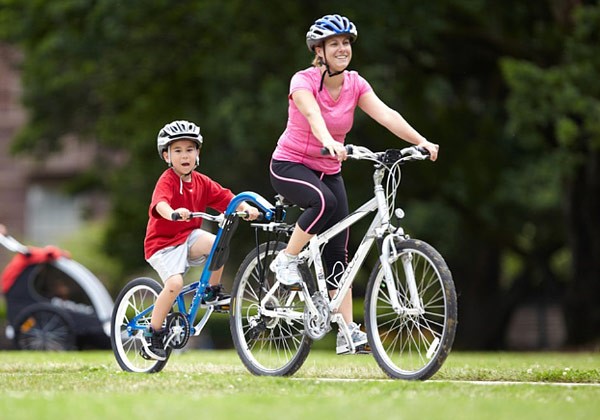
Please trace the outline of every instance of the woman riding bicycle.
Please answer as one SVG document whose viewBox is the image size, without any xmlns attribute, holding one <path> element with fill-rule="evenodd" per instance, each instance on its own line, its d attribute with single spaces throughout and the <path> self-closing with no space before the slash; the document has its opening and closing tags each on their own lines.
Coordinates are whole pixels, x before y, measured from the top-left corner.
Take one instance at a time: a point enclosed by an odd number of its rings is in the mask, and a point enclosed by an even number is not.
<svg viewBox="0 0 600 420">
<path fill-rule="evenodd" d="M 357 27 L 346 17 L 335 14 L 317 19 L 306 34 L 307 47 L 314 55 L 312 66 L 293 75 L 290 85 L 287 127 L 279 139 L 270 164 L 270 173 L 272 185 L 277 192 L 296 205 L 305 209 L 299 218 L 285 250 L 279 253 L 271 266 L 281 284 L 292 285 L 302 281 L 297 266 L 299 253 L 312 237 L 343 219 L 349 212 L 345 187 L 341 172 L 341 163 L 347 156 L 344 146 L 345 137 L 352 127 L 355 107 L 359 107 L 372 118 L 398 137 L 428 150 L 432 161 L 436 161 L 439 146 L 428 141 L 406 122 L 402 116 L 379 99 L 367 81 L 356 72 L 347 70 L 352 57 L 352 44 L 357 38 Z M 348 232 L 335 236 L 323 249 L 324 261 L 329 279 L 335 279 L 347 264 Z M 352 294 L 348 292 L 339 310 L 350 330 L 352 339 L 356 348 L 364 347 L 367 342 L 366 334 L 352 320 Z M 350 348 L 343 335 L 338 333 L 336 351 L 339 355 L 348 353 Z M 330 296 L 335 294 L 335 281 L 328 281 Z M 328 149 L 329 155 L 321 156 L 322 148 Z"/>
</svg>

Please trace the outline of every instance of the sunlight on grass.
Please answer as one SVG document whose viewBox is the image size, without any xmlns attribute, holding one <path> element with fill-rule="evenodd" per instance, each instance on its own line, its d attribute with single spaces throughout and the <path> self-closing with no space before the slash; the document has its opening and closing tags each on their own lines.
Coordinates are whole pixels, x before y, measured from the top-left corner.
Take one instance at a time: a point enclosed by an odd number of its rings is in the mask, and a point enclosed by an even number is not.
<svg viewBox="0 0 600 420">
<path fill-rule="evenodd" d="M 337 418 L 361 418 L 396 419 L 416 416 L 429 419 L 446 419 L 448 413 L 456 413 L 451 417 L 480 419 L 553 418 L 587 418 L 600 410 L 600 359 L 598 354 L 585 353 L 452 353 L 443 367 L 431 381 L 417 382 L 388 380 L 371 356 L 337 356 L 331 351 L 313 351 L 301 369 L 291 378 L 253 376 L 244 367 L 233 350 L 225 351 L 190 351 L 174 354 L 164 370 L 157 374 L 131 374 L 120 370 L 111 352 L 81 352 L 59 353 L 31 352 L 0 352 L 0 411 L 5 419 L 116 419 L 137 417 L 141 415 L 164 416 L 206 416 L 210 418 L 276 419 Z M 500 384 L 500 381 L 533 382 L 570 382 L 579 386 L 534 385 L 530 384 Z M 497 386 L 484 386 L 469 382 L 477 380 L 499 381 Z"/>
</svg>

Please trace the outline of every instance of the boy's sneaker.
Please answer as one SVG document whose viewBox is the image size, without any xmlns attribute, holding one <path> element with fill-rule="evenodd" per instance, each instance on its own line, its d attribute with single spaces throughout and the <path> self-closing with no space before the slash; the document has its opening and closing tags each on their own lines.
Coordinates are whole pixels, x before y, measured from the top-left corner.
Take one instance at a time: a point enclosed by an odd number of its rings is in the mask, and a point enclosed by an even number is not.
<svg viewBox="0 0 600 420">
<path fill-rule="evenodd" d="M 277 280 L 282 284 L 288 286 L 289 286 L 303 282 L 298 269 L 299 258 L 296 256 L 291 256 L 282 250 L 277 255 L 275 259 L 271 263 L 269 267 L 276 275 Z"/>
<path fill-rule="evenodd" d="M 164 339 L 166 332 L 164 328 L 159 330 L 155 330 L 150 326 L 144 333 L 143 353 L 152 359 L 162 361 L 166 359 L 166 351 L 164 347 Z"/>
<path fill-rule="evenodd" d="M 350 336 L 354 344 L 356 354 L 363 354 L 370 353 L 367 341 L 367 334 L 360 330 L 360 326 L 353 322 L 348 324 L 348 328 L 350 332 Z M 351 352 L 351 347 L 342 333 L 338 332 L 337 336 L 336 345 L 336 353 L 339 355 L 347 354 Z"/>
<path fill-rule="evenodd" d="M 221 307 L 230 305 L 230 295 L 225 293 L 221 284 L 211 286 L 210 284 L 205 290 L 205 294 L 202 299 L 201 303 L 207 305 L 221 306 Z"/>
</svg>

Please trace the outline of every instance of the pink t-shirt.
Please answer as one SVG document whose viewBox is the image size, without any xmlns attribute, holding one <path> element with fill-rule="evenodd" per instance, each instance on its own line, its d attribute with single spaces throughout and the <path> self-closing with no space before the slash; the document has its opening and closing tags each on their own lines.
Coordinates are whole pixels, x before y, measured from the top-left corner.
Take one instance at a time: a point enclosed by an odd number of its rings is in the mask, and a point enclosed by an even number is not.
<svg viewBox="0 0 600 420">
<path fill-rule="evenodd" d="M 343 144 L 346 135 L 352 127 L 354 118 L 354 112 L 360 96 L 372 90 L 368 82 L 355 71 L 345 71 L 343 75 L 344 79 L 341 91 L 338 99 L 334 102 L 325 86 L 319 93 L 319 88 L 321 80 L 321 71 L 316 66 L 298 72 L 292 77 L 290 85 L 287 127 L 279 139 L 272 157 L 277 160 L 289 161 L 303 164 L 312 169 L 328 174 L 334 174 L 340 171 L 341 163 L 334 157 L 321 155 L 322 144 L 313 134 L 307 119 L 300 112 L 292 99 L 292 94 L 296 91 L 302 89 L 312 92 L 319 106 L 326 125 L 333 138 Z"/>
</svg>

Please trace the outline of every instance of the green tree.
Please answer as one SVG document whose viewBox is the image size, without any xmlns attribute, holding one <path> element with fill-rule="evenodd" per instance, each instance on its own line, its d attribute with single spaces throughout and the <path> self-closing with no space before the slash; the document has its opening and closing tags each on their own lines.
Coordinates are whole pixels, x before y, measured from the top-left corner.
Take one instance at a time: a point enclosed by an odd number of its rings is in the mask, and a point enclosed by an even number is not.
<svg viewBox="0 0 600 420">
<path fill-rule="evenodd" d="M 579 114 L 559 107 L 574 94 L 568 88 L 551 103 L 546 98 L 559 90 L 542 82 L 536 92 L 531 81 L 546 80 L 543 69 L 561 65 L 573 67 L 568 86 L 598 86 L 584 79 L 598 69 L 595 61 L 585 64 L 594 39 L 577 36 L 580 26 L 565 18 L 578 1 L 548 0 L 539 2 L 475 0 L 402 1 L 382 0 L 375 5 L 359 0 L 347 0 L 336 5 L 313 1 L 279 3 L 207 0 L 123 2 L 116 0 L 76 0 L 36 1 L 0 0 L 0 36 L 22 46 L 26 56 L 23 65 L 24 98 L 31 121 L 14 142 L 15 151 L 37 151 L 41 157 L 59 148 L 63 137 L 74 134 L 83 141 L 95 141 L 103 152 L 90 177 L 112 197 L 113 209 L 105 242 L 107 251 L 121 260 L 124 274 L 143 265 L 142 246 L 149 197 L 156 178 L 165 167 L 156 154 L 155 137 L 160 126 L 173 119 L 190 119 L 200 124 L 205 140 L 199 169 L 236 191 L 251 189 L 271 198 L 267 167 L 272 149 L 286 122 L 288 80 L 296 70 L 308 66 L 311 58 L 304 46 L 304 33 L 315 18 L 334 11 L 353 17 L 359 30 L 352 66 L 367 78 L 381 98 L 404 115 L 419 131 L 442 146 L 438 163 L 406 166 L 401 194 L 408 209 L 407 230 L 437 246 L 448 259 L 460 295 L 457 346 L 475 348 L 501 348 L 509 318 L 517 305 L 542 293 L 559 296 L 566 281 L 572 289 L 571 302 L 586 298 L 585 284 L 560 269 L 561 257 L 572 252 L 574 263 L 587 261 L 585 252 L 596 252 L 586 234 L 598 241 L 598 233 L 576 221 L 593 220 L 593 200 L 575 180 L 585 178 L 588 194 L 598 178 L 591 163 L 578 167 L 576 149 L 595 133 L 590 127 L 595 115 L 591 100 L 576 95 Z M 402 145 L 360 111 L 348 141 L 377 149 Z M 349 163 L 344 169 L 352 205 L 370 194 L 363 166 Z M 246 253 L 251 240 L 241 228 L 236 236 L 239 253 Z M 511 84 L 510 127 L 505 104 L 508 92 L 505 76 Z M 572 172 L 555 171 L 567 158 Z M 573 44 L 563 58 L 559 53 L 567 39 Z M 583 337 L 571 336 L 574 342 L 594 338 L 590 331 Z M 506 61 L 503 74 L 500 62 L 506 57 L 525 61 Z M 564 118 L 554 120 L 551 113 L 559 109 Z M 573 222 L 563 229 L 564 214 Z M 569 199 L 561 202 L 562 191 L 569 191 Z M 230 259 L 238 262 L 242 256 L 234 253 Z M 572 213 L 562 211 L 566 201 Z M 584 272 L 591 280 L 594 270 Z M 576 215 L 585 210 L 587 219 Z M 517 88 L 524 79 L 523 93 Z"/>
<path fill-rule="evenodd" d="M 556 62 L 549 66 L 535 61 L 519 60 L 505 60 L 503 68 L 511 91 L 508 106 L 510 118 L 510 130 L 521 139 L 527 172 L 533 174 L 531 191 L 545 195 L 546 199 L 534 200 L 543 214 L 552 209 L 564 208 L 562 221 L 566 227 L 568 241 L 572 256 L 570 281 L 566 290 L 567 320 L 571 343 L 582 344 L 596 338 L 600 329 L 600 308 L 597 303 L 600 293 L 600 225 L 598 221 L 600 210 L 600 84 L 597 77 L 600 72 L 600 58 L 596 52 L 600 43 L 600 6 L 596 5 L 579 8 L 567 23 L 572 30 L 560 45 L 563 49 Z M 560 229 L 557 225 L 546 223 L 544 227 L 537 225 L 536 229 L 544 230 Z"/>
</svg>

